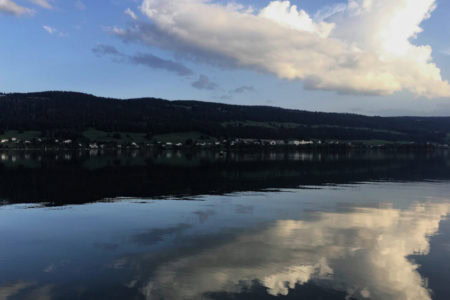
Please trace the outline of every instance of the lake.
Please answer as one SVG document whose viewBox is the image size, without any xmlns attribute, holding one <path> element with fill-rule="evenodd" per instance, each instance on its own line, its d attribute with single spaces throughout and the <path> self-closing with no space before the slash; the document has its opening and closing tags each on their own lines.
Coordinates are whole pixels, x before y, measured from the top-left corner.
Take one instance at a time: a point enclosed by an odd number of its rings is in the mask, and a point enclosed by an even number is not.
<svg viewBox="0 0 450 300">
<path fill-rule="evenodd" d="M 372 152 L 338 153 L 268 152 L 255 153 L 176 152 L 80 152 L 0 152 L 0 299 L 265 299 L 361 299 L 404 300 L 450 299 L 450 157 L 447 152 L 400 153 Z"/>
</svg>

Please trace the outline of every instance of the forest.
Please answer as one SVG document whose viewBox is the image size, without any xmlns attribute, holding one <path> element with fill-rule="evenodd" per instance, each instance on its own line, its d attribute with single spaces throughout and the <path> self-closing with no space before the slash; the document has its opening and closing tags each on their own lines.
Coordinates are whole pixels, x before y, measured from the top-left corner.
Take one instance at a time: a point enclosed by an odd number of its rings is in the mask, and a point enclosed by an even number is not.
<svg viewBox="0 0 450 300">
<path fill-rule="evenodd" d="M 153 98 L 125 99 L 104 98 L 84 93 L 48 91 L 50 92 L 0 94 L 0 134 L 13 130 L 20 131 L 39 131 L 43 137 L 50 136 L 75 139 L 87 130 L 99 130 L 113 134 L 117 132 L 128 132 L 144 134 L 148 137 L 164 134 L 188 132 L 197 132 L 206 136 L 222 138 L 289 139 L 341 140 L 345 141 L 368 140 L 401 141 L 447 143 L 450 135 L 450 117 L 379 117 L 340 113 L 313 112 L 265 106 L 248 106 L 184 100 L 174 101 Z"/>
</svg>

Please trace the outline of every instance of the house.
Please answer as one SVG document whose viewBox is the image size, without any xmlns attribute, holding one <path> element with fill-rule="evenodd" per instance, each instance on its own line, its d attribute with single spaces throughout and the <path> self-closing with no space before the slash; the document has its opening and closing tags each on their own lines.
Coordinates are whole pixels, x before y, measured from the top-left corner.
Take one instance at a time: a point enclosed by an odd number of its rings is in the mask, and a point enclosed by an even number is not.
<svg viewBox="0 0 450 300">
<path fill-rule="evenodd" d="M 64 139 L 63 144 L 67 144 L 65 145 L 70 144 L 72 143 L 72 140 L 68 139 L 69 140 L 65 140 Z"/>
<path fill-rule="evenodd" d="M 10 141 L 7 139 L 2 139 L 0 142 L 0 143 L 5 144 L 3 143 L 7 143 Z"/>
<path fill-rule="evenodd" d="M 288 142 L 289 145 L 298 146 L 306 145 L 310 145 L 314 144 L 314 142 L 309 140 L 292 140 Z"/>
</svg>

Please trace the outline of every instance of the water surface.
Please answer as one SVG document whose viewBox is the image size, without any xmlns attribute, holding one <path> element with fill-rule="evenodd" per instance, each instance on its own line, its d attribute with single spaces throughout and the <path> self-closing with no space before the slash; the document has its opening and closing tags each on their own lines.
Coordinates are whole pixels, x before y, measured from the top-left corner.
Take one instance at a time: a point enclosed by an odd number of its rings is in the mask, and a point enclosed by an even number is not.
<svg viewBox="0 0 450 300">
<path fill-rule="evenodd" d="M 450 175 L 449 158 L 446 154 L 354 153 L 339 154 L 283 153 L 231 154 L 204 153 L 186 154 L 174 153 L 109 153 L 4 153 L 0 155 L 0 237 L 0 299 L 344 299 L 450 299 L 450 260 Z"/>
</svg>

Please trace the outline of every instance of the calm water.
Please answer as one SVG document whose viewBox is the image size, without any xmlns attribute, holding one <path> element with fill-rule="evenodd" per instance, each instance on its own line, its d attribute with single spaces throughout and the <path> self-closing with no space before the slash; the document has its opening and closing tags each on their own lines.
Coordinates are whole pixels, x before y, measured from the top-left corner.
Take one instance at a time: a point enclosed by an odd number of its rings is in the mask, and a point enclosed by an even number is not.
<svg viewBox="0 0 450 300">
<path fill-rule="evenodd" d="M 432 299 L 450 299 L 450 158 L 448 154 L 390 154 L 374 153 L 328 154 L 295 153 L 219 154 L 206 152 L 187 155 L 179 152 L 159 153 L 48 153 L 2 152 L 0 160 L 0 299 L 339 299 L 423 300 Z"/>
</svg>

